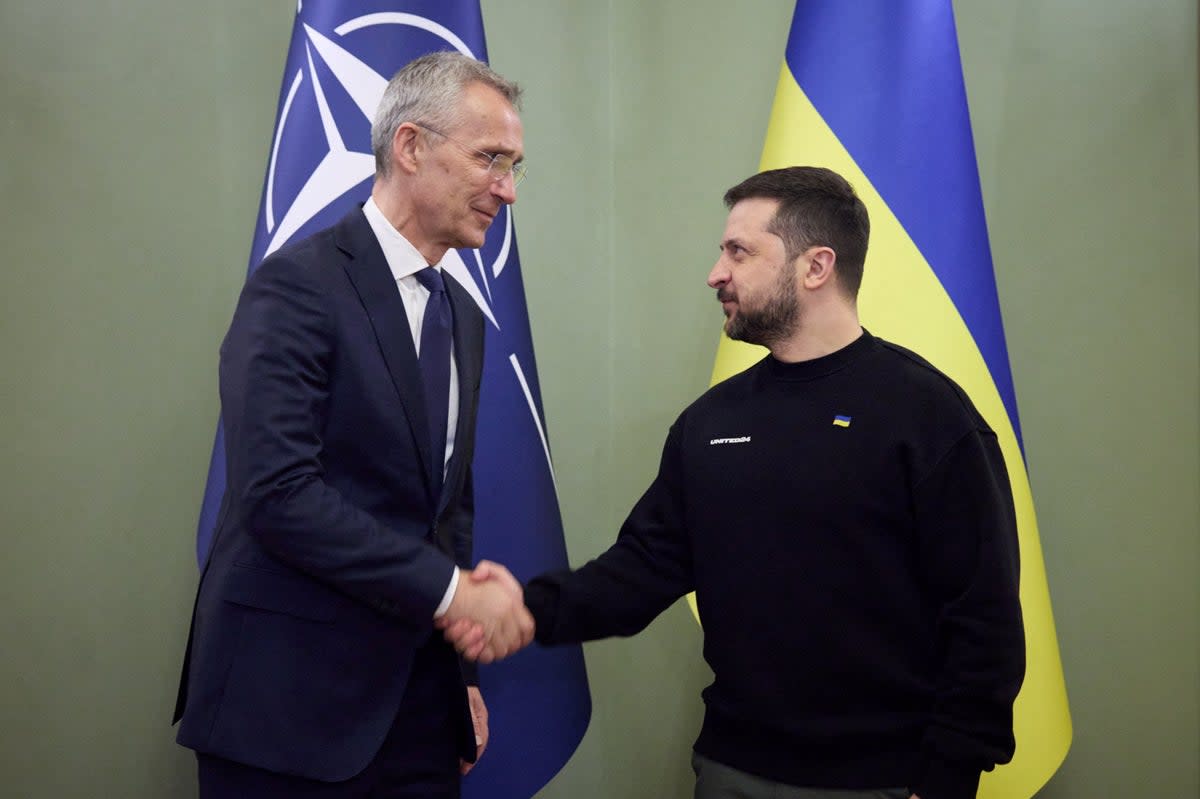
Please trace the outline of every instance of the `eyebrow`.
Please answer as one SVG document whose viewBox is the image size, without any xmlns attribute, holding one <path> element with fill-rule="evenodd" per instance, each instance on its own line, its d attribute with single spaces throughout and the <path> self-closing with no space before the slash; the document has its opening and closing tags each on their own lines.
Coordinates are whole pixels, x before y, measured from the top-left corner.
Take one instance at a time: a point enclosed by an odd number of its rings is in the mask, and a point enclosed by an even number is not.
<svg viewBox="0 0 1200 799">
<path fill-rule="evenodd" d="M 478 148 L 480 152 L 488 153 L 494 155 L 498 154 L 507 156 L 512 158 L 514 151 L 501 145 L 495 146 L 487 146 Z M 514 159 L 514 164 L 520 164 L 524 162 L 525 156 L 523 152 L 520 157 Z"/>
</svg>

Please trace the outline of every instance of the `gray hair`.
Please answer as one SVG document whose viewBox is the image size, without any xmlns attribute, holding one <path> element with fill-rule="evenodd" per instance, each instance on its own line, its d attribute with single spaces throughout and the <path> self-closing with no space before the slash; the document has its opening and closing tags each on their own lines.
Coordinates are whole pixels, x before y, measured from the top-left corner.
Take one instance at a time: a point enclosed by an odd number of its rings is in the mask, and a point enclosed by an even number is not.
<svg viewBox="0 0 1200 799">
<path fill-rule="evenodd" d="M 459 121 L 459 102 L 464 89 L 472 83 L 480 83 L 495 89 L 515 108 L 520 108 L 521 87 L 492 70 L 487 64 L 454 51 L 439 51 L 424 55 L 408 63 L 391 78 L 380 101 L 371 130 L 371 141 L 378 176 L 386 177 L 391 169 L 391 148 L 397 129 L 405 122 L 420 123 L 444 131 L 454 128 Z"/>
</svg>

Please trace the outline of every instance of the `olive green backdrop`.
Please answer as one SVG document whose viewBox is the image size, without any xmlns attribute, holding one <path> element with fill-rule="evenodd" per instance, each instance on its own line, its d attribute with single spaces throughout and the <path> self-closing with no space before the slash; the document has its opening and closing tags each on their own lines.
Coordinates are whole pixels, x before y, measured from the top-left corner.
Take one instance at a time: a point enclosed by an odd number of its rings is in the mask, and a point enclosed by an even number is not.
<svg viewBox="0 0 1200 799">
<path fill-rule="evenodd" d="M 220 2 L 0 0 L 0 531 L 0 795 L 18 797 L 193 797 L 192 756 L 174 745 L 169 720 L 195 581 L 192 538 L 216 416 L 215 359 L 246 265 L 295 0 Z M 1040 796 L 1055 799 L 1132 795 L 1192 799 L 1200 793 L 1200 248 L 1198 240 L 1197 9 L 1193 1 L 958 0 L 955 4 L 996 267 L 1075 727 L 1075 742 L 1064 766 Z M 530 172 L 516 211 L 524 274 L 572 562 L 600 553 L 656 468 L 661 441 L 676 412 L 708 384 L 721 316 L 704 281 L 723 221 L 722 191 L 757 168 L 793 0 L 483 0 L 492 63 L 529 89 L 525 116 Z M 637 638 L 586 647 L 595 705 L 591 727 L 575 758 L 540 796 L 549 799 L 690 797 L 688 758 L 708 674 L 699 657 L 700 636 L 686 608 L 677 604 Z"/>
</svg>

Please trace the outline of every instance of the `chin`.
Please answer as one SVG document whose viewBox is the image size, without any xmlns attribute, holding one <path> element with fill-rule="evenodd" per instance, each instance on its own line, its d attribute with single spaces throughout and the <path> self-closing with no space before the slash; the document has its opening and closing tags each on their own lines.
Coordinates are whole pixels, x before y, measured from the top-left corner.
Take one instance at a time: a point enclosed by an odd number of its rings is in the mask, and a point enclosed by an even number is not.
<svg viewBox="0 0 1200 799">
<path fill-rule="evenodd" d="M 467 232 L 464 238 L 469 242 L 466 246 L 473 248 L 481 248 L 486 240 L 487 232 L 490 228 L 490 224 L 481 229 L 475 229 Z"/>
<path fill-rule="evenodd" d="M 733 340 L 754 344 L 758 342 L 746 337 L 747 331 L 743 325 L 737 324 L 731 319 L 726 322 L 724 327 L 726 336 Z"/>
<path fill-rule="evenodd" d="M 482 247 L 486 239 L 485 235 L 472 235 L 468 236 L 460 236 L 452 247 L 455 249 L 478 249 Z"/>
</svg>

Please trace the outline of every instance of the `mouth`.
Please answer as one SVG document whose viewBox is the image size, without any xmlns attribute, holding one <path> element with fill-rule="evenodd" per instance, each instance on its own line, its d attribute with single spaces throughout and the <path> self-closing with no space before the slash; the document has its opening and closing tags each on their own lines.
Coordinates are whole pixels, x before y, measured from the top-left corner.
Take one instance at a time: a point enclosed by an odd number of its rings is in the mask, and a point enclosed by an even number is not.
<svg viewBox="0 0 1200 799">
<path fill-rule="evenodd" d="M 494 219 L 497 213 L 498 212 L 490 212 L 476 208 L 471 209 L 477 214 L 478 214 L 489 226 Z"/>
<path fill-rule="evenodd" d="M 722 310 L 726 318 L 730 318 L 735 312 L 737 305 L 736 296 L 731 292 L 721 290 L 717 292 L 716 299 L 721 304 Z"/>
</svg>

